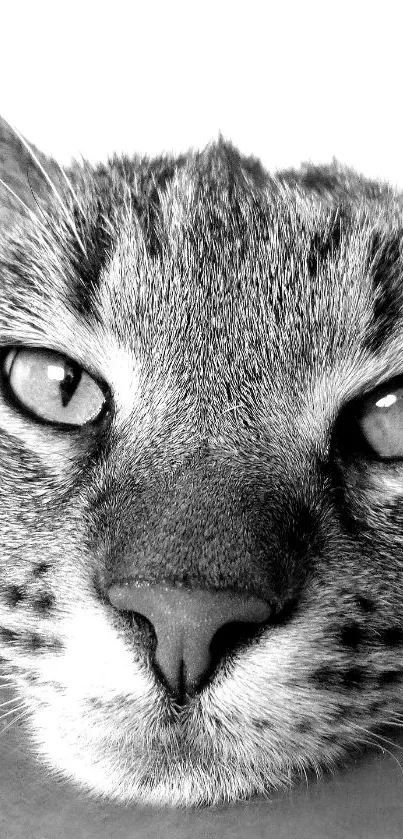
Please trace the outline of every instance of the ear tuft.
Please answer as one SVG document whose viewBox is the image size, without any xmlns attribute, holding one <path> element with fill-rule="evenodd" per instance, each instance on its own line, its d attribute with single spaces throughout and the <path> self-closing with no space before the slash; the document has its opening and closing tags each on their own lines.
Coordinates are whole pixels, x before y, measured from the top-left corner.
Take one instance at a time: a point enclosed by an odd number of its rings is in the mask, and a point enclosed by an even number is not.
<svg viewBox="0 0 403 839">
<path fill-rule="evenodd" d="M 7 224 L 16 213 L 20 215 L 24 210 L 18 198 L 30 209 L 36 211 L 36 201 L 46 196 L 49 190 L 45 178 L 33 160 L 28 151 L 12 128 L 4 119 L 0 117 L 0 177 L 7 185 L 8 189 L 0 183 L 0 224 Z M 55 165 L 32 145 L 29 145 L 50 174 Z M 16 194 L 17 198 L 13 197 L 12 192 Z"/>
</svg>

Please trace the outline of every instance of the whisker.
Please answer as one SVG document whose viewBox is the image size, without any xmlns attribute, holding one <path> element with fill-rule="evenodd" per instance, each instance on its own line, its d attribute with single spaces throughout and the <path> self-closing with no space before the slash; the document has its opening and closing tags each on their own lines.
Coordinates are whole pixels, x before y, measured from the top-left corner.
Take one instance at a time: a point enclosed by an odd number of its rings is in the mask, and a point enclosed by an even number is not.
<svg viewBox="0 0 403 839">
<path fill-rule="evenodd" d="M 27 709 L 25 704 L 20 704 L 20 705 L 7 711 L 0 715 L 0 722 L 11 714 L 14 714 L 21 710 L 27 710 Z"/>
<path fill-rule="evenodd" d="M 12 704 L 19 701 L 19 697 L 13 697 L 15 698 L 6 701 L 0 704 L 0 708 L 2 708 Z M 0 718 L 1 720 L 1 716 L 0 714 Z"/>
<path fill-rule="evenodd" d="M 376 747 L 384 754 L 388 754 L 397 764 L 402 774 L 403 774 L 403 767 L 395 754 L 383 745 L 384 742 L 402 751 L 402 747 L 387 739 L 355 723 L 352 723 L 353 727 L 363 732 L 371 739 L 366 740 L 360 736 L 360 742 L 364 744 Z M 377 742 L 378 739 L 382 742 Z"/>
<path fill-rule="evenodd" d="M 306 768 L 305 767 L 303 763 L 301 765 L 301 770 L 303 774 L 305 781 L 306 789 L 307 793 L 309 789 L 309 786 Z"/>
<path fill-rule="evenodd" d="M 44 229 L 49 228 L 49 221 L 47 220 L 43 210 L 40 205 L 34 190 L 31 184 L 29 174 L 29 165 L 28 163 L 26 173 L 27 179 L 31 194 L 36 206 L 44 221 Z M 38 219 L 39 221 L 39 216 Z"/>
<path fill-rule="evenodd" d="M 403 751 L 403 747 L 391 740 L 390 740 L 375 732 L 370 732 L 367 728 L 362 727 L 355 723 L 352 723 L 354 726 L 356 728 L 363 731 L 371 736 L 375 737 L 379 740 L 386 743 L 391 746 L 399 750 Z"/>
<path fill-rule="evenodd" d="M 376 742 L 371 740 L 368 741 L 361 738 L 361 742 L 370 746 L 378 748 L 382 753 L 382 754 L 386 754 L 393 759 L 398 766 L 400 771 L 403 776 L 403 769 L 402 765 L 395 754 L 393 752 L 382 745 Z"/>
<path fill-rule="evenodd" d="M 308 780 L 307 773 L 303 760 L 298 760 L 296 768 L 297 768 L 297 772 L 304 777 L 305 781 L 305 788 L 306 786 L 305 793 L 307 794 L 309 790 L 309 785 Z M 289 767 L 289 776 L 291 782 L 292 774 L 292 769 L 293 768 Z"/>
<path fill-rule="evenodd" d="M 388 716 L 382 720 L 382 724 L 386 726 L 391 726 L 397 728 L 402 728 L 403 726 L 403 720 L 399 719 L 398 721 L 396 718 L 390 717 Z"/>
<path fill-rule="evenodd" d="M 84 209 L 78 197 L 76 192 L 73 187 L 71 182 L 62 166 L 58 162 L 57 164 L 59 169 L 62 174 L 71 193 L 75 202 L 79 209 L 84 218 L 85 216 Z"/>
<path fill-rule="evenodd" d="M 390 710 L 387 711 L 388 717 L 391 717 L 392 720 L 396 720 L 401 724 L 403 724 L 403 714 L 400 713 L 396 711 Z"/>
<path fill-rule="evenodd" d="M 25 709 L 23 713 L 18 716 L 9 723 L 5 727 L 0 730 L 0 736 L 1 736 L 18 721 L 24 718 L 29 718 L 31 712 L 27 709 Z"/>
</svg>

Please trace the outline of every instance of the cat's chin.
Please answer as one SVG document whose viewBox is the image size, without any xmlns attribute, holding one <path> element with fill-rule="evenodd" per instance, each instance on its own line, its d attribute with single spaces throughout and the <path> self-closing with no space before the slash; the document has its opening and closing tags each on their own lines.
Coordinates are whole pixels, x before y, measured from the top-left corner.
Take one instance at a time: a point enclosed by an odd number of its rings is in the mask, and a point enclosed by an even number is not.
<svg viewBox="0 0 403 839">
<path fill-rule="evenodd" d="M 161 718 L 158 723 L 140 728 L 134 716 L 132 728 L 120 723 L 118 713 L 113 723 L 107 714 L 86 715 L 73 721 L 72 714 L 62 717 L 43 706 L 34 712 L 28 726 L 33 751 L 53 776 L 71 781 L 86 794 L 125 806 L 140 804 L 155 807 L 199 807 L 233 802 L 259 795 L 270 798 L 278 791 L 285 791 L 309 774 L 312 767 L 319 771 L 319 761 L 313 758 L 309 765 L 300 752 L 292 756 L 289 743 L 282 749 L 267 736 L 252 743 L 246 732 L 244 737 L 228 732 L 218 737 L 211 718 L 189 711 L 183 722 L 169 723 Z M 336 762 L 332 759 L 325 761 L 330 767 Z"/>
<path fill-rule="evenodd" d="M 56 777 L 70 781 L 92 797 L 99 798 L 118 804 L 127 806 L 139 804 L 155 807 L 195 807 L 208 806 L 248 799 L 258 794 L 270 797 L 274 792 L 292 786 L 291 774 L 286 775 L 274 766 L 266 768 L 266 773 L 257 771 L 253 761 L 240 765 L 233 757 L 218 761 L 213 753 L 206 748 L 203 755 L 190 748 L 174 758 L 162 747 L 152 752 L 138 752 L 123 740 L 107 747 L 103 741 L 97 746 L 79 748 L 79 736 L 75 743 L 52 739 L 42 743 L 40 748 L 36 737 L 37 751 L 44 766 Z"/>
<path fill-rule="evenodd" d="M 31 697 L 29 714 L 23 722 L 27 749 L 56 778 L 70 781 L 85 795 L 126 806 L 139 804 L 154 807 L 200 807 L 233 802 L 257 796 L 273 799 L 276 795 L 331 770 L 349 765 L 352 745 L 351 739 L 342 745 L 334 738 L 326 738 L 326 743 L 300 730 L 299 739 L 278 733 L 269 720 L 256 732 L 242 720 L 242 716 L 225 717 L 218 690 L 212 688 L 179 710 L 156 691 L 146 691 L 140 699 L 122 695 L 106 700 L 91 700 L 54 690 L 49 686 L 47 700 Z M 361 747 L 358 756 L 364 759 L 366 754 Z M 370 742 L 369 731 L 365 742 Z"/>
</svg>

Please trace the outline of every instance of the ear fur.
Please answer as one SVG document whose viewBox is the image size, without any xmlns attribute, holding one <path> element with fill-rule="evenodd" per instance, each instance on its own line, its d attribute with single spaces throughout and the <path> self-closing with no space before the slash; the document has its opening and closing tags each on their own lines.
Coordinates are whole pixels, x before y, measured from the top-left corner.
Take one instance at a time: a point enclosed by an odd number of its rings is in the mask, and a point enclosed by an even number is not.
<svg viewBox="0 0 403 839">
<path fill-rule="evenodd" d="M 0 178 L 7 184 L 8 190 L 0 181 L 0 224 L 3 226 L 12 221 L 16 214 L 20 215 L 24 211 L 21 202 L 34 211 L 37 209 L 37 202 L 50 191 L 43 175 L 25 147 L 11 127 L 4 119 L 0 116 Z M 30 144 L 32 150 L 50 174 L 55 167 L 54 163 Z M 13 197 L 12 192 L 16 194 L 17 198 Z"/>
<path fill-rule="evenodd" d="M 36 213 L 37 203 L 49 193 L 49 187 L 43 174 L 11 126 L 0 115 L 0 179 L 4 181 L 7 187 L 0 183 L 0 228 L 12 222 L 14 217 L 24 212 L 21 202 Z M 328 165 L 314 165 L 310 163 L 304 163 L 299 170 L 290 169 L 276 172 L 276 179 L 292 187 L 296 187 L 330 204 L 357 199 L 381 200 L 394 197 L 403 208 L 403 196 L 394 194 L 394 190 L 387 184 L 367 179 L 353 170 L 334 160 Z M 59 180 L 59 173 L 56 162 L 42 153 L 30 143 L 30 147 L 52 179 Z M 252 158 L 242 158 L 249 173 L 257 181 L 258 185 L 263 185 L 266 175 L 259 161 Z M 227 158 L 230 150 L 233 156 L 240 157 L 238 151 L 229 144 L 225 144 L 220 136 L 217 148 L 225 146 Z"/>
<path fill-rule="evenodd" d="M 394 191 L 389 184 L 371 180 L 333 159 L 332 163 L 327 165 L 315 165 L 311 163 L 303 163 L 299 170 L 291 169 L 277 172 L 278 179 L 293 187 L 299 186 L 303 191 L 316 195 L 320 200 L 335 202 L 357 199 L 380 200 L 392 197 Z"/>
</svg>

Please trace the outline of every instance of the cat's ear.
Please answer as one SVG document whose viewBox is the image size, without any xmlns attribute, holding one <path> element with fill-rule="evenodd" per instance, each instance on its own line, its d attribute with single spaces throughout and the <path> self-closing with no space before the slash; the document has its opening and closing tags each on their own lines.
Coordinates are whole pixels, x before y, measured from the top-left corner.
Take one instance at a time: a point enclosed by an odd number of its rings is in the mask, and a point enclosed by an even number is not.
<svg viewBox="0 0 403 839">
<path fill-rule="evenodd" d="M 18 135 L 5 120 L 0 117 L 0 224 L 4 226 L 12 222 L 16 215 L 26 213 L 27 209 L 37 212 L 37 205 L 49 192 L 49 186 L 43 173 L 32 156 L 36 156 L 40 164 L 50 175 L 55 166 L 54 161 L 48 159 L 33 146 L 29 144 L 30 152 Z"/>
</svg>

